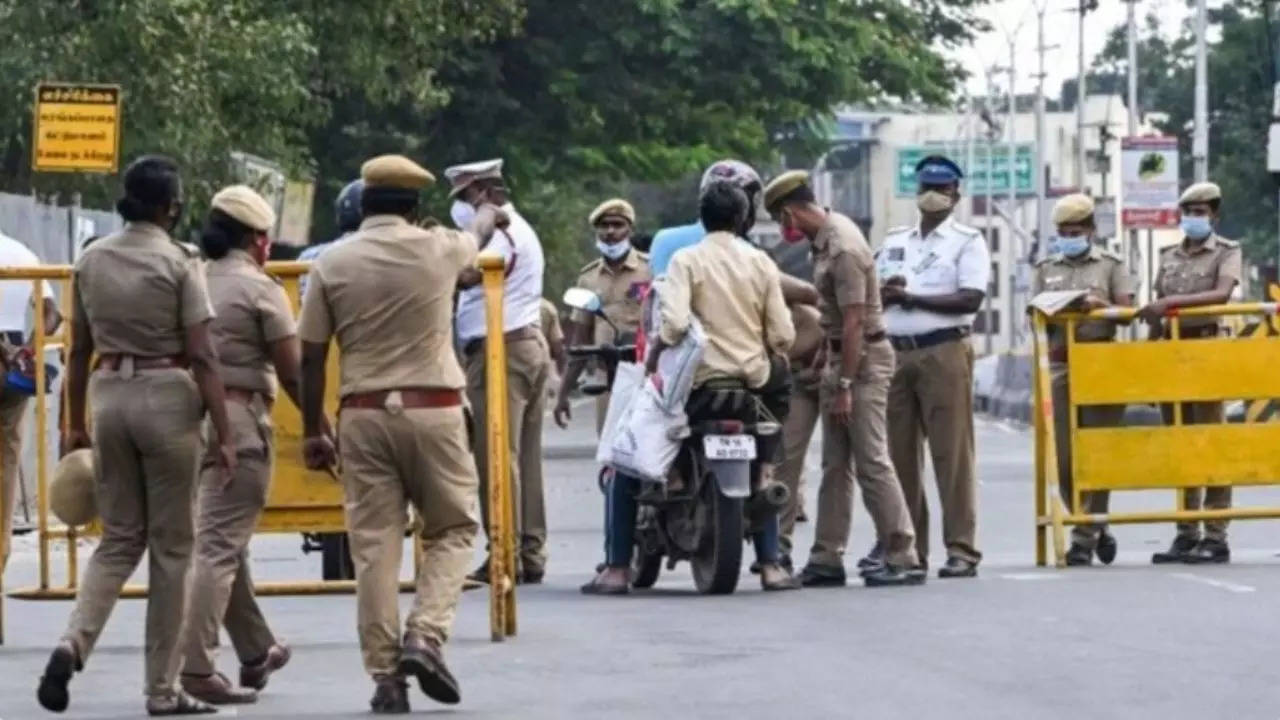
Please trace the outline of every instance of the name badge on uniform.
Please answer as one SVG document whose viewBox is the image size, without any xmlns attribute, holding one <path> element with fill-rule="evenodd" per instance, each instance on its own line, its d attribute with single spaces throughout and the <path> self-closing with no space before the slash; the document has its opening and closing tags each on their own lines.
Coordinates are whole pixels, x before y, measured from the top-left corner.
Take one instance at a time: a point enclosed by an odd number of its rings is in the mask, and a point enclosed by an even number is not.
<svg viewBox="0 0 1280 720">
<path fill-rule="evenodd" d="M 892 262 L 902 262 L 905 258 L 905 248 L 901 247 L 893 247 L 887 249 L 887 261 Z"/>
</svg>

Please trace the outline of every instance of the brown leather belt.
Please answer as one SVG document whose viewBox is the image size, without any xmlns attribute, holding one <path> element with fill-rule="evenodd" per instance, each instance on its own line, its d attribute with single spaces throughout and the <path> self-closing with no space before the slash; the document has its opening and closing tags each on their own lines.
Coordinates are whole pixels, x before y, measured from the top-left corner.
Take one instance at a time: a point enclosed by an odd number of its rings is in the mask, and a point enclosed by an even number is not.
<svg viewBox="0 0 1280 720">
<path fill-rule="evenodd" d="M 126 357 L 133 357 L 133 367 L 137 370 L 172 368 L 187 369 L 189 365 L 187 358 L 182 355 L 158 356 L 141 356 L 118 353 L 104 353 L 99 356 L 93 369 L 118 370 Z"/>
<path fill-rule="evenodd" d="M 863 337 L 864 344 L 874 344 L 886 339 L 887 334 L 883 331 L 869 335 Z M 837 353 L 841 352 L 843 347 L 842 338 L 827 338 L 827 344 L 831 351 Z"/>
<path fill-rule="evenodd" d="M 270 395 L 259 391 L 233 387 L 225 387 L 225 396 L 227 400 L 239 403 L 245 405 L 252 405 L 255 399 L 260 398 L 264 404 L 268 409 L 272 407 L 274 400 Z"/>
<path fill-rule="evenodd" d="M 451 389 L 427 388 L 403 388 L 396 390 L 388 390 L 348 394 L 341 399 L 341 408 L 346 409 L 384 409 L 390 393 L 399 392 L 401 397 L 401 406 L 408 409 L 456 407 L 462 405 L 462 396 L 460 391 Z"/>
<path fill-rule="evenodd" d="M 535 338 L 541 333 L 535 325 L 529 325 L 503 333 L 504 341 L 508 344 L 518 341 Z M 469 341 L 464 348 L 464 355 L 470 355 L 479 350 L 483 349 L 486 339 L 482 337 Z"/>
<path fill-rule="evenodd" d="M 890 335 L 889 340 L 895 350 L 906 351 L 927 348 L 944 343 L 962 339 L 968 337 L 971 332 L 969 327 L 949 327 L 921 334 L 904 336 Z"/>
</svg>

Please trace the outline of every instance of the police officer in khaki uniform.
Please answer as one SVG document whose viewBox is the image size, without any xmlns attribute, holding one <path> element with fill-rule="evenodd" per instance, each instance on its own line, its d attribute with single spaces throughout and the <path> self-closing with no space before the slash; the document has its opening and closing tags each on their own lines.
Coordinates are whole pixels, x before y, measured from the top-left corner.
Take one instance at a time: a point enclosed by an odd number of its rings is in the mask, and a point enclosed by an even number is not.
<svg viewBox="0 0 1280 720">
<path fill-rule="evenodd" d="M 619 333 L 634 335 L 639 332 L 643 291 L 652 278 L 647 255 L 633 249 L 630 242 L 636 219 L 635 211 L 630 203 L 622 199 L 610 199 L 601 204 L 589 215 L 589 222 L 596 232 L 596 245 L 601 257 L 582 267 L 575 286 L 591 290 L 600 298 L 604 312 L 617 327 Z M 619 341 L 610 325 L 581 310 L 573 310 L 569 335 L 570 345 L 613 343 Z M 554 410 L 555 421 L 562 428 L 566 428 L 571 415 L 568 397 L 585 367 L 585 360 L 575 359 L 570 362 L 560 385 Z M 609 392 L 596 397 L 596 433 L 602 430 L 609 401 Z"/>
<path fill-rule="evenodd" d="M 103 537 L 84 574 L 69 624 L 40 681 L 38 699 L 45 708 L 59 713 L 69 705 L 67 687 L 73 672 L 83 669 L 122 589 L 146 551 L 149 557 L 146 638 L 146 706 L 151 715 L 175 715 L 213 712 L 213 708 L 179 690 L 180 632 L 187 599 L 187 577 L 193 545 L 192 507 L 201 447 L 200 428 L 206 408 L 214 429 L 210 450 L 223 470 L 215 480 L 225 484 L 236 465 L 235 436 L 230 426 L 209 329 L 213 315 L 204 275 L 193 249 L 176 243 L 169 235 L 180 215 L 183 194 L 176 163 L 162 156 L 145 156 L 133 162 L 124 173 L 125 195 L 116 205 L 126 224 L 122 231 L 97 241 L 77 262 L 73 287 L 74 327 L 68 366 L 68 427 L 64 449 L 93 446 Z M 86 388 L 92 397 L 92 439 L 86 429 Z M 96 351 L 98 359 L 90 379 L 88 362 Z"/>
<path fill-rule="evenodd" d="M 1170 311 L 1182 308 L 1228 303 L 1235 286 L 1242 282 L 1242 251 L 1238 243 L 1218 236 L 1213 228 L 1220 218 L 1221 190 L 1215 183 L 1206 182 L 1191 185 L 1180 198 L 1180 226 L 1184 236 L 1181 242 L 1161 252 L 1159 269 L 1153 286 L 1158 298 L 1140 311 L 1140 317 L 1152 326 L 1152 336 L 1171 338 L 1173 321 L 1162 320 Z M 1202 537 L 1199 522 L 1178 522 L 1176 536 L 1169 550 L 1153 554 L 1153 563 L 1227 563 L 1230 558 L 1226 520 L 1204 521 Z M 1196 510 L 1202 507 L 1206 509 L 1225 509 L 1231 506 L 1231 486 L 1186 489 L 1186 509 Z M 1182 403 L 1182 423 L 1203 424 L 1223 422 L 1223 405 L 1219 402 Z M 1186 339 L 1209 338 L 1219 336 L 1219 319 L 1215 317 L 1185 317 L 1180 320 L 1180 337 Z M 1162 407 L 1166 423 L 1173 422 L 1173 407 Z"/>
<path fill-rule="evenodd" d="M 1093 309 L 1109 306 L 1132 306 L 1134 298 L 1132 282 L 1121 258 L 1095 245 L 1094 202 L 1087 195 L 1073 194 L 1061 198 L 1055 205 L 1052 218 L 1057 234 L 1049 243 L 1050 255 L 1037 264 L 1032 283 L 1032 296 L 1047 291 L 1088 290 L 1080 309 Z M 1069 385 L 1065 328 L 1059 324 L 1048 327 L 1052 397 L 1060 489 L 1065 503 L 1070 507 L 1072 502 L 1072 469 L 1068 406 Z M 1110 564 L 1116 556 L 1117 546 L 1114 536 L 1102 525 L 1087 524 L 1073 526 L 1071 546 L 1066 555 L 1067 565 L 1090 566 L 1094 552 L 1104 564 Z M 1080 427 L 1116 427 L 1123 424 L 1125 409 L 1123 405 L 1082 407 L 1078 421 Z M 1109 342 L 1115 339 L 1116 323 L 1104 320 L 1092 320 L 1077 324 L 1076 342 Z M 1083 492 L 1079 512 L 1107 513 L 1109 491 Z"/>
<path fill-rule="evenodd" d="M 356 574 L 359 636 L 365 666 L 377 685 L 370 705 L 375 713 L 408 712 L 405 677 L 416 677 L 424 693 L 442 703 L 458 703 L 459 688 L 443 659 L 442 648 L 451 630 L 476 532 L 477 470 L 469 448 L 462 393 L 466 382 L 454 352 L 451 321 L 452 297 L 460 272 L 474 265 L 478 241 L 469 233 L 412 225 L 421 190 L 435 180 L 429 172 L 402 155 L 385 155 L 371 159 L 362 166 L 364 219 L 351 240 L 329 249 L 313 266 L 298 328 L 303 347 L 304 455 L 310 469 L 332 468 L 336 460 L 333 443 L 325 436 L 322 412 L 328 343 L 336 337 L 340 360 L 340 414 L 338 428 L 346 522 Z M 399 578 L 407 519 L 406 504 L 411 504 L 420 519 L 422 558 L 414 599 L 401 640 L 398 600 Z M 484 207 L 479 220 L 492 219 L 492 208 Z"/>
<path fill-rule="evenodd" d="M 561 375 L 566 371 L 567 359 L 565 352 L 565 337 L 559 315 L 555 305 L 549 300 L 545 298 L 541 301 L 539 323 L 540 329 L 547 344 L 554 374 Z"/>
<path fill-rule="evenodd" d="M 484 250 L 502 255 L 506 265 L 503 289 L 503 333 L 506 350 L 507 400 L 512 497 L 516 499 L 515 520 L 520 540 L 517 580 L 524 583 L 541 583 L 547 560 L 545 504 L 541 473 L 524 473 L 521 469 L 542 459 L 541 432 L 549 373 L 548 348 L 539 328 L 545 261 L 539 236 L 507 198 L 500 159 L 449 167 L 445 172 L 455 201 L 450 213 L 459 228 L 473 227 L 479 207 L 495 205 L 503 212 L 505 226 L 484 241 Z M 487 410 L 486 383 L 487 363 L 486 340 L 488 332 L 484 291 L 478 271 L 465 276 L 457 301 L 456 328 L 463 350 L 468 399 L 478 428 L 485 427 Z M 488 434 L 476 431 L 473 450 L 480 475 L 480 495 L 487 498 Z M 488 582 L 488 560 L 468 577 L 477 582 Z M 480 506 L 486 532 L 489 526 L 487 501 Z"/>
<path fill-rule="evenodd" d="M 820 390 L 822 367 L 825 363 L 824 337 L 820 323 L 820 312 L 815 305 L 800 303 L 790 305 L 792 320 L 797 337 L 789 353 L 793 385 L 789 412 L 783 426 L 782 459 L 776 470 L 776 480 L 788 487 L 790 494 L 787 506 L 780 513 L 780 561 L 785 567 L 792 568 L 792 537 L 795 524 L 804 520 L 804 471 L 805 457 L 820 416 Z"/>
<path fill-rule="evenodd" d="M 790 171 L 779 176 L 765 189 L 765 207 L 783 227 L 800 229 L 813 243 L 815 284 L 821 296 L 821 322 L 828 350 L 820 388 L 823 423 L 823 478 L 819 492 L 815 544 L 800 580 L 807 586 L 844 586 L 846 579 L 843 557 L 850 531 L 855 476 L 866 497 L 867 506 L 877 527 L 877 536 L 887 539 L 885 562 L 862 571 L 868 586 L 923 584 L 926 575 L 919 569 L 913 529 L 899 482 L 890 459 L 886 431 L 887 396 L 896 357 L 886 338 L 873 255 L 859 228 L 848 217 L 819 206 L 804 171 Z"/>
<path fill-rule="evenodd" d="M 271 249 L 269 233 L 276 223 L 275 211 L 258 193 L 246 186 L 237 184 L 215 194 L 200 242 L 207 258 L 208 287 L 216 315 L 212 328 L 237 456 L 237 469 L 228 486 L 219 481 L 215 454 L 206 453 L 199 485 L 195 564 L 184 651 L 183 688 L 195 697 L 214 704 L 253 702 L 270 674 L 284 666 L 290 658 L 289 648 L 275 639 L 256 601 L 248 564 L 248 545 L 266 503 L 274 450 L 270 410 L 275 400 L 277 380 L 299 407 L 300 350 L 291 306 L 282 286 L 262 270 Z M 219 629 L 224 623 L 241 664 L 239 690 L 215 667 Z M 214 446 L 211 426 L 205 432 L 209 447 Z"/>
</svg>

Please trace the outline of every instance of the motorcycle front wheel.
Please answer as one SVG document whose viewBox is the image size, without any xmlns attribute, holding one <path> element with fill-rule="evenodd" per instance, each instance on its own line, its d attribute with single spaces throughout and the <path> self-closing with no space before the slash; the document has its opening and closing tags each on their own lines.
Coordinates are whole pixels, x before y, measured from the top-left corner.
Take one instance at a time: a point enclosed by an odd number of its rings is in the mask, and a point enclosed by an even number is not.
<svg viewBox="0 0 1280 720">
<path fill-rule="evenodd" d="M 632 587 L 639 589 L 651 588 L 658 580 L 662 567 L 663 554 L 647 554 L 637 550 L 632 567 Z"/>
<path fill-rule="evenodd" d="M 697 590 L 703 594 L 730 594 L 734 592 L 741 572 L 745 523 L 744 498 L 729 498 L 720 493 L 713 478 L 707 477 L 698 500 L 704 506 L 698 515 L 706 521 L 700 530 L 699 550 L 690 560 L 692 572 Z"/>
</svg>

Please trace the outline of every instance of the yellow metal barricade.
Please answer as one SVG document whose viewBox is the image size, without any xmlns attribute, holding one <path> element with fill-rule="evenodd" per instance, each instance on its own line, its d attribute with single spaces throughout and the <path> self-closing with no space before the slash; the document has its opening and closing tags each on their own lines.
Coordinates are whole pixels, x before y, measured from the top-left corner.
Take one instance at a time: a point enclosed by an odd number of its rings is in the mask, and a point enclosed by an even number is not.
<svg viewBox="0 0 1280 720">
<path fill-rule="evenodd" d="M 505 262 L 502 256 L 486 253 L 478 260 L 483 276 L 486 316 L 486 427 L 488 450 L 488 497 L 481 500 L 488 503 L 490 552 L 489 564 L 491 639 L 496 642 L 517 634 L 516 607 L 514 495 L 511 476 L 510 435 L 507 383 L 506 364 L 506 351 L 504 339 L 503 290 L 505 275 Z"/>
<path fill-rule="evenodd" d="M 1182 309 L 1165 321 L 1172 325 L 1171 339 L 1127 342 L 1075 342 L 1075 326 L 1084 319 L 1133 320 L 1136 310 L 1114 307 L 1085 314 L 1034 315 L 1035 375 L 1035 476 L 1036 564 L 1047 564 L 1046 535 L 1051 529 L 1056 565 L 1065 565 L 1065 527 L 1071 525 L 1175 522 L 1196 520 L 1280 518 L 1280 507 L 1264 507 L 1188 510 L 1185 503 L 1186 488 L 1280 484 L 1280 422 L 1186 424 L 1182 403 L 1269 402 L 1280 397 L 1280 325 L 1276 318 L 1278 302 Z M 1067 342 L 1069 444 L 1072 457 L 1072 496 L 1067 504 L 1060 497 L 1047 328 L 1051 324 L 1061 325 Z M 1080 511 L 1082 494 L 1089 491 L 1175 489 L 1178 506 L 1172 510 L 1089 514 Z M 1173 421 L 1159 426 L 1120 427 L 1079 427 L 1079 409 L 1088 406 L 1129 406 L 1152 403 L 1166 408 Z M 1181 337 L 1182 317 L 1260 316 L 1262 330 L 1241 338 L 1215 337 L 1188 340 Z"/>
</svg>

